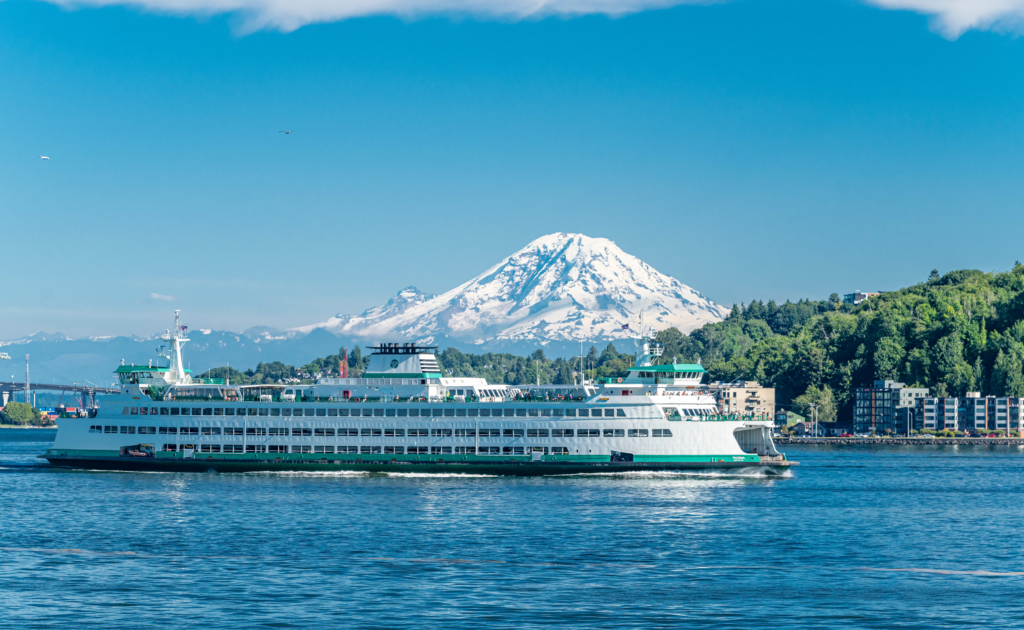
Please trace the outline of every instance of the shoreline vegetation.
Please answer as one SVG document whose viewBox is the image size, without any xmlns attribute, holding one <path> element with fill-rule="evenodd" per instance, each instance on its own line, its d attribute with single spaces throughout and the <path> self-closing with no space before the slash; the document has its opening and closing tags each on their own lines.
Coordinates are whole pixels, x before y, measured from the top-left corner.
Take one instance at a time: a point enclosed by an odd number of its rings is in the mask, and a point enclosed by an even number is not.
<svg viewBox="0 0 1024 630">
<path fill-rule="evenodd" d="M 48 416 L 44 416 L 40 411 L 29 404 L 20 402 L 10 401 L 0 411 L 0 427 L 5 428 L 51 428 L 56 426 L 55 422 Z"/>
</svg>

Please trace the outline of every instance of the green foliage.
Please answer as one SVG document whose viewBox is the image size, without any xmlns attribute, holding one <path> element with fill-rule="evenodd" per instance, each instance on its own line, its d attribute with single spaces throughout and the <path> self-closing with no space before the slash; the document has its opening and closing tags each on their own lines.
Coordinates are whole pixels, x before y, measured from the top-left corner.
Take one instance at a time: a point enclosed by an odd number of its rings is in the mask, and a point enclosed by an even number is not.
<svg viewBox="0 0 1024 630">
<path fill-rule="evenodd" d="M 29 404 L 11 401 L 0 411 L 0 423 L 9 425 L 32 426 L 41 426 L 45 424 L 49 424 L 49 421 L 44 422 L 41 413 Z"/>
<path fill-rule="evenodd" d="M 315 360 L 299 368 L 287 365 L 279 361 L 258 364 L 256 368 L 241 372 L 233 368 L 224 367 L 214 368 L 200 375 L 200 378 L 210 378 L 229 379 L 230 383 L 239 385 L 284 383 L 285 379 L 297 379 L 301 382 L 312 383 L 318 373 L 323 376 L 335 376 L 339 374 L 344 349 L 339 349 L 339 353 Z M 363 356 L 357 346 L 349 353 L 349 376 L 358 377 L 364 372 L 369 358 Z"/>
<path fill-rule="evenodd" d="M 970 270 L 956 271 L 941 276 L 934 270 L 926 282 L 871 298 L 856 306 L 839 303 L 835 295 L 822 302 L 806 301 L 779 305 L 757 301 L 734 307 L 725 321 L 707 325 L 686 336 L 673 329 L 658 333 L 667 357 L 688 361 L 701 360 L 712 380 L 755 380 L 776 389 L 776 403 L 813 402 L 827 386 L 831 391 L 838 417 L 850 418 L 855 388 L 870 386 L 873 380 L 891 379 L 931 389 L 933 396 L 961 396 L 969 390 L 997 395 L 1024 396 L 1024 266 L 1018 264 L 1010 271 L 996 274 Z"/>
<path fill-rule="evenodd" d="M 817 421 L 823 423 L 834 423 L 837 419 L 837 410 L 833 393 L 827 384 L 819 388 L 811 385 L 804 394 L 796 398 L 792 401 L 793 405 L 802 407 L 802 409 L 807 411 L 808 418 L 810 416 L 812 407 Z"/>
<path fill-rule="evenodd" d="M 301 367 L 297 371 L 302 377 L 307 379 L 316 374 L 320 374 L 324 376 L 337 376 L 340 372 L 340 366 L 344 356 L 344 349 L 340 348 L 338 353 L 327 357 L 317 359 Z M 369 357 L 363 357 L 361 350 L 358 346 L 351 349 L 348 359 L 349 371 L 349 377 L 356 378 L 364 373 L 369 362 Z"/>
<path fill-rule="evenodd" d="M 543 384 L 572 384 L 580 379 L 580 359 L 576 357 L 567 359 L 559 358 L 552 360 L 545 357 L 543 350 L 537 350 L 527 358 L 505 353 L 492 353 L 476 354 L 464 353 L 452 347 L 439 354 L 438 359 L 446 376 L 485 378 L 488 382 L 498 384 L 531 384 L 539 382 Z M 621 354 L 611 344 L 600 354 L 591 346 L 589 354 L 583 359 L 588 378 L 609 378 L 623 376 L 634 360 L 634 356 Z"/>
</svg>

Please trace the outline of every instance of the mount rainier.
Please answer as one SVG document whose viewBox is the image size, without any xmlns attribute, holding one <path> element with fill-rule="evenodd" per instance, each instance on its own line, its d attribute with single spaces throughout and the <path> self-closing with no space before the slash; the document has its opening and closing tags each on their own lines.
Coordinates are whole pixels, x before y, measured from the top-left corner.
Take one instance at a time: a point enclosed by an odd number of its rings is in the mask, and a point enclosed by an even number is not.
<svg viewBox="0 0 1024 630">
<path fill-rule="evenodd" d="M 496 346 L 545 345 L 554 342 L 613 340 L 632 336 L 621 327 L 629 322 L 635 330 L 638 315 L 644 314 L 644 323 L 658 329 L 675 327 L 684 332 L 724 318 L 728 311 L 681 282 L 659 272 L 606 239 L 570 233 L 556 233 L 542 237 L 463 284 L 441 295 L 428 295 L 408 286 L 385 304 L 356 316 L 338 315 L 326 321 L 293 329 L 292 334 L 324 329 L 343 337 L 357 337 L 375 341 L 399 339 L 427 343 L 449 343 L 456 341 L 472 346 Z"/>
</svg>

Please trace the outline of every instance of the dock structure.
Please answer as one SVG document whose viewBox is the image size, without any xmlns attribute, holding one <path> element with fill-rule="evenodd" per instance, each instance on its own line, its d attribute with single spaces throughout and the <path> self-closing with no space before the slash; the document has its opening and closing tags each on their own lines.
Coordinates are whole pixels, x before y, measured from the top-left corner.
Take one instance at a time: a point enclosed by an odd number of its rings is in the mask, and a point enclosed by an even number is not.
<svg viewBox="0 0 1024 630">
<path fill-rule="evenodd" d="M 785 445 L 795 445 L 799 444 L 808 445 L 873 446 L 911 445 L 915 446 L 934 445 L 1005 445 L 1024 446 L 1024 438 L 1004 437 L 991 438 L 987 437 L 945 437 L 930 436 L 926 437 L 879 437 L 873 438 L 801 437 L 783 437 L 774 439 L 776 444 Z"/>
</svg>

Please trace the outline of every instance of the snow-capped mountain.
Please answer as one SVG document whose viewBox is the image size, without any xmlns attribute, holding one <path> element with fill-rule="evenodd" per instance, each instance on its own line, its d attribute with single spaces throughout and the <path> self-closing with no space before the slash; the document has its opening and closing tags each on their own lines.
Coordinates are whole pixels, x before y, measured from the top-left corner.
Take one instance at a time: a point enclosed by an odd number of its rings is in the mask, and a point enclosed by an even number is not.
<svg viewBox="0 0 1024 630">
<path fill-rule="evenodd" d="M 382 306 L 370 309 L 358 316 L 338 315 L 324 322 L 296 328 L 294 332 L 309 332 L 320 327 L 340 335 L 380 340 L 410 340 L 430 343 L 454 338 L 476 346 L 496 342 L 529 342 L 543 345 L 554 341 L 621 339 L 634 334 L 621 329 L 627 323 L 635 330 L 639 314 L 644 314 L 644 323 L 658 329 L 675 327 L 684 332 L 724 318 L 728 311 L 679 281 L 656 270 L 634 256 L 626 253 L 609 240 L 568 233 L 558 233 L 541 237 L 469 281 L 441 295 L 427 295 L 409 286 Z"/>
</svg>

